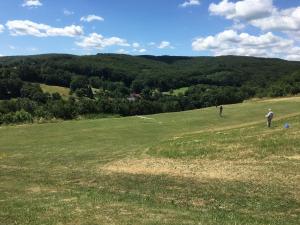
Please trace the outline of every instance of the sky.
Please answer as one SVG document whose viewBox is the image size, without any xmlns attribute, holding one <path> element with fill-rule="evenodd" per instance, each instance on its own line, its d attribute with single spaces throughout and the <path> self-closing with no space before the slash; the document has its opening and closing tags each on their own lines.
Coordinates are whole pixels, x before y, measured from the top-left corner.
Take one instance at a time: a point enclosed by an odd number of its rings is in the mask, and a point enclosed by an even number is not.
<svg viewBox="0 0 300 225">
<path fill-rule="evenodd" d="M 26 55 L 50 53 L 63 53 L 83 55 L 102 53 L 115 53 L 137 55 L 173 55 L 196 56 L 241 55 L 247 56 L 270 57 L 300 61 L 300 0 L 0 0 L 0 56 L 17 55 Z"/>
</svg>

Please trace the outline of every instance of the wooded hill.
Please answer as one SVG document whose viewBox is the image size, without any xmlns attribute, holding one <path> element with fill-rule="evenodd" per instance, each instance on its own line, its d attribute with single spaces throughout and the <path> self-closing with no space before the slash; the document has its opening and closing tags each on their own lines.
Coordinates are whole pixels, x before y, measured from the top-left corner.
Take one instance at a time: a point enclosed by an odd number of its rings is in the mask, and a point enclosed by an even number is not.
<svg viewBox="0 0 300 225">
<path fill-rule="evenodd" d="M 232 56 L 207 57 L 155 56 L 135 56 L 115 54 L 99 54 L 92 56 L 79 56 L 63 54 L 47 54 L 45 55 L 0 57 L 0 99 L 5 100 L 1 102 L 0 111 L 2 115 L 18 112 L 22 110 L 28 113 L 33 117 L 45 117 L 73 118 L 79 115 L 104 113 L 125 115 L 148 114 L 161 112 L 178 111 L 215 105 L 240 102 L 251 97 L 257 97 L 294 95 L 300 92 L 300 62 L 294 62 L 278 59 Z M 60 86 L 70 88 L 72 96 L 69 100 L 61 99 L 59 93 L 48 94 L 43 92 L 40 86 L 34 83 Z M 165 94 L 165 92 L 172 93 L 172 90 L 184 87 L 188 88 L 185 93 L 177 95 Z M 30 111 L 21 105 L 30 104 L 35 106 Z M 7 107 L 7 104 L 15 105 L 17 101 L 26 102 L 20 105 Z M 133 98 L 129 98 L 132 93 L 138 94 Z M 75 109 L 70 109 L 68 104 L 74 105 Z M 56 104 L 58 112 L 52 109 Z"/>
</svg>

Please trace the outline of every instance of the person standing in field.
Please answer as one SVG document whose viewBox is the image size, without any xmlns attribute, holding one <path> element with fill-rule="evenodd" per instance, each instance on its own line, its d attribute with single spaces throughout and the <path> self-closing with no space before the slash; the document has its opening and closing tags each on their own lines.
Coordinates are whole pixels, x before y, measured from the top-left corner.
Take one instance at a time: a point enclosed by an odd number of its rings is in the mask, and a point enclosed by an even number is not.
<svg viewBox="0 0 300 225">
<path fill-rule="evenodd" d="M 270 127 L 271 127 L 271 123 L 274 116 L 274 114 L 270 108 L 269 111 L 266 115 L 265 117 L 267 118 L 267 126 Z"/>
<path fill-rule="evenodd" d="M 219 116 L 222 117 L 223 112 L 223 108 L 222 104 L 219 108 Z"/>
</svg>

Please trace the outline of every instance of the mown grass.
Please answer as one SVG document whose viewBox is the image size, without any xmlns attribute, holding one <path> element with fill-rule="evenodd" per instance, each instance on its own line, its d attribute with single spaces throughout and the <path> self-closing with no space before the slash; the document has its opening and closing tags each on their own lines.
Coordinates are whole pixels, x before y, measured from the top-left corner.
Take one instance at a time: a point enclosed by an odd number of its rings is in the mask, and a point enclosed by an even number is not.
<svg viewBox="0 0 300 225">
<path fill-rule="evenodd" d="M 185 94 L 185 93 L 188 89 L 188 87 L 184 87 L 176 89 L 175 89 L 171 91 L 165 92 L 164 93 L 164 94 L 171 95 L 175 95 L 176 96 L 180 94 Z"/>
<path fill-rule="evenodd" d="M 58 93 L 65 99 L 67 99 L 70 95 L 70 89 L 65 87 L 55 86 L 43 84 L 40 84 L 40 86 L 44 93 L 45 92 L 52 94 L 54 93 Z"/>
<path fill-rule="evenodd" d="M 141 117 L 115 118 L 96 120 L 71 121 L 59 123 L 0 127 L 0 225 L 17 224 L 179 224 L 267 224 L 299 224 L 300 220 L 299 139 L 300 129 L 300 97 L 282 100 L 273 100 L 225 106 L 223 119 L 218 116 L 218 110 L 214 107 L 206 109 Z M 266 128 L 264 114 L 270 106 L 276 114 L 272 129 Z M 285 122 L 290 123 L 291 129 L 282 128 Z"/>
<path fill-rule="evenodd" d="M 196 157 L 214 159 L 220 158 L 225 159 L 238 159 L 242 156 L 243 159 L 249 158 L 260 159 L 270 156 L 275 156 L 284 157 L 293 156 L 299 153 L 300 143 L 300 130 L 298 129 L 300 126 L 300 116 L 292 116 L 288 118 L 279 120 L 274 122 L 272 128 L 266 129 L 266 124 L 255 124 L 248 126 L 237 128 L 231 128 L 218 131 L 209 131 L 198 133 L 192 133 L 163 142 L 149 150 L 149 155 L 173 158 L 183 158 L 185 157 L 192 158 Z M 288 129 L 284 128 L 285 122 L 293 125 Z"/>
</svg>

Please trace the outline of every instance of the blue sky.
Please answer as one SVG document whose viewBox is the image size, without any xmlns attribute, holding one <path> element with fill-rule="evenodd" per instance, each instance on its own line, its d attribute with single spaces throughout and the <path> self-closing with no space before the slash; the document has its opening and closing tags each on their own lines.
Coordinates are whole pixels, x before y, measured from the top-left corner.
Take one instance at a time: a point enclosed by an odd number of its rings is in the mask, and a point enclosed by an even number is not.
<svg viewBox="0 0 300 225">
<path fill-rule="evenodd" d="M 189 55 L 193 56 L 210 55 L 248 55 L 266 57 L 277 57 L 292 60 L 300 60 L 300 0 L 294 0 L 143 0 L 15 0 L 0 0 L 0 55 L 22 55 L 48 53 L 92 54 L 101 53 L 123 53 L 136 55 L 143 54 L 166 55 Z"/>
</svg>

